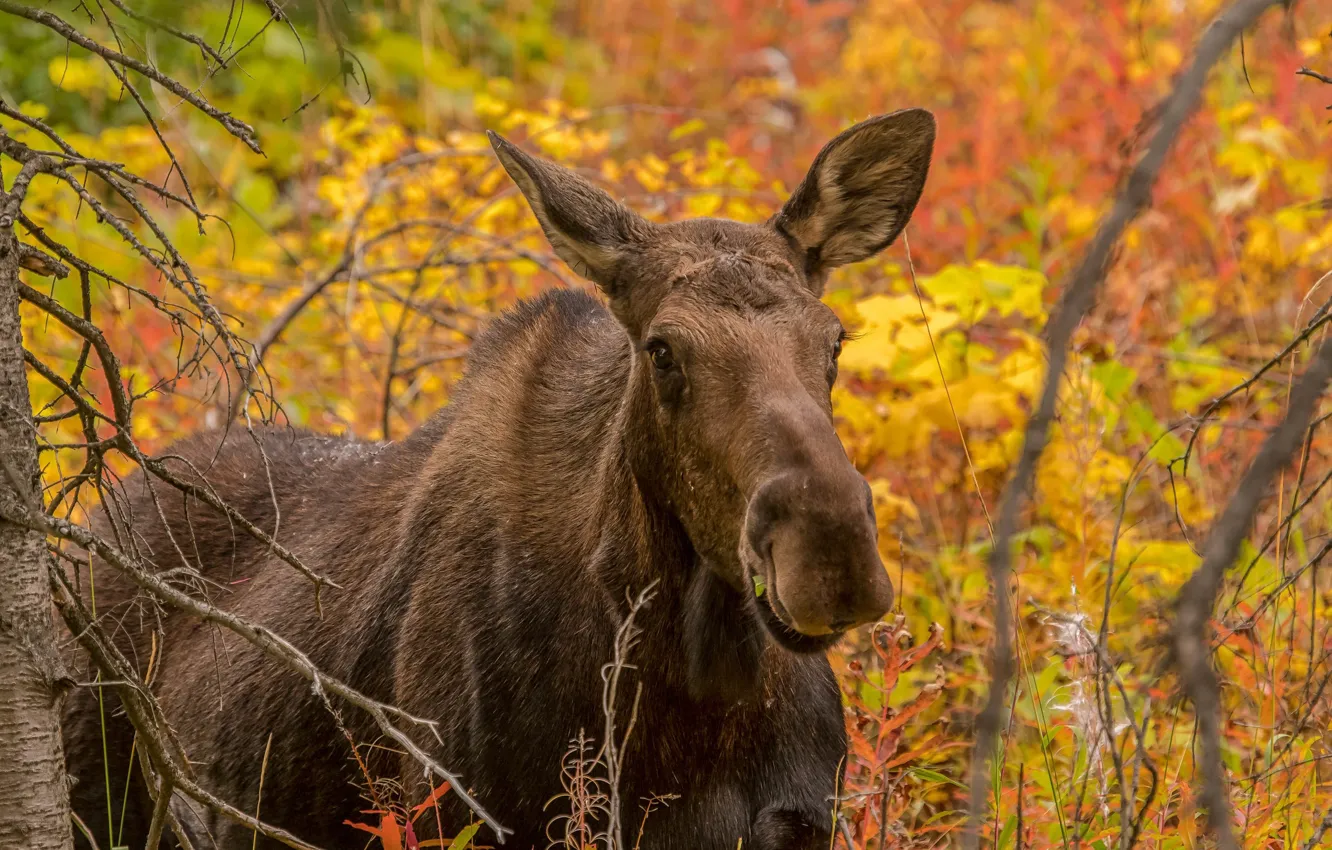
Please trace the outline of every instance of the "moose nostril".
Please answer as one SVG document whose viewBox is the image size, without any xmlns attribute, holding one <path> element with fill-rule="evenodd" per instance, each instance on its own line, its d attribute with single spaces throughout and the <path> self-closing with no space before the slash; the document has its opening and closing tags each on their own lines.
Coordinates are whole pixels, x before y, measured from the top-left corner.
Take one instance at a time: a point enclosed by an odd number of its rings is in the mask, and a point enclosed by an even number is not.
<svg viewBox="0 0 1332 850">
<path fill-rule="evenodd" d="M 771 552 L 772 546 L 770 529 L 765 527 L 761 529 L 751 529 L 747 536 L 749 547 L 760 563 L 767 564 L 771 562 Z"/>
<path fill-rule="evenodd" d="M 769 481 L 760 487 L 748 504 L 745 522 L 745 534 L 749 545 L 753 552 L 763 560 L 769 560 L 772 541 L 772 533 L 778 517 L 777 504 L 777 482 Z"/>
</svg>

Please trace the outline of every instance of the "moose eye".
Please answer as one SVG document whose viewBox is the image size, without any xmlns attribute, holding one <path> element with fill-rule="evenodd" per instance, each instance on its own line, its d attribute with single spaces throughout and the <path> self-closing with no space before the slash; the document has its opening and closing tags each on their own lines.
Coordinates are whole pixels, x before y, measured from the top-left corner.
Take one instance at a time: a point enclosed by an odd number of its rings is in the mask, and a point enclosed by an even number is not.
<svg viewBox="0 0 1332 850">
<path fill-rule="evenodd" d="M 846 336 L 846 331 L 841 331 L 835 340 L 832 347 L 831 358 L 828 364 L 828 382 L 830 386 L 835 383 L 837 378 L 839 357 L 842 352 L 843 346 Z"/>
<path fill-rule="evenodd" d="M 843 350 L 843 346 L 848 337 L 848 333 L 845 328 L 841 328 L 838 333 L 834 341 L 832 348 L 832 359 L 835 365 Z"/>
<path fill-rule="evenodd" d="M 651 341 L 647 347 L 648 352 L 654 366 L 658 370 L 664 372 L 673 368 L 675 364 L 670 348 L 665 342 L 659 341 Z"/>
</svg>

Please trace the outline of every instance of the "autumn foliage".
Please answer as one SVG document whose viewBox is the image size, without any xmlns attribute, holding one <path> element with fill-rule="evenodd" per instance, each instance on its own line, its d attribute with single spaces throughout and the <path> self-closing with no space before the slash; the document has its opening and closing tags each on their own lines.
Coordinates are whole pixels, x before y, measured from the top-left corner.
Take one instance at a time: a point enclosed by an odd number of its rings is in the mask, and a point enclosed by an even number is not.
<svg viewBox="0 0 1332 850">
<path fill-rule="evenodd" d="M 985 566 L 996 505 L 1046 368 L 1040 332 L 1067 275 L 1133 159 L 1139 130 L 1219 4 L 1213 0 L 933 0 L 641 0 L 439 3 L 398 0 L 383 10 L 293 14 L 292 27 L 229 19 L 225 3 L 179 13 L 194 30 L 254 44 L 212 86 L 213 101 L 255 123 L 267 155 L 260 158 L 182 110 L 163 122 L 207 221 L 159 203 L 161 219 L 242 336 L 263 343 L 264 375 L 251 386 L 204 363 L 179 374 L 193 329 L 144 303 L 179 299 L 144 262 L 93 225 L 79 197 L 53 181 L 34 183 L 28 209 L 34 222 L 131 287 L 93 280 L 91 308 L 126 361 L 139 440 L 151 448 L 226 418 L 229 401 L 244 398 L 247 416 L 398 439 L 447 401 L 477 330 L 496 312 L 550 286 L 586 286 L 556 259 L 484 140 L 489 127 L 596 180 L 652 219 L 715 215 L 755 222 L 773 213 L 821 142 L 856 119 L 910 105 L 934 110 L 939 124 L 934 166 L 908 235 L 881 257 L 836 275 L 825 298 L 853 329 L 833 398 L 840 434 L 873 489 L 883 557 L 900 589 L 901 611 L 835 652 L 852 743 L 838 841 L 854 848 L 931 847 L 956 841 L 965 802 L 973 718 L 986 686 L 985 649 L 992 633 Z M 993 847 L 1117 846 L 1130 820 L 1138 820 L 1142 847 L 1197 847 L 1202 823 L 1194 801 L 1194 718 L 1165 669 L 1169 601 L 1199 561 L 1199 543 L 1284 403 L 1307 348 L 1252 377 L 1332 300 L 1332 128 L 1326 123 L 1332 88 L 1294 72 L 1302 66 L 1332 67 L 1332 6 L 1310 2 L 1268 18 L 1218 70 L 1155 190 L 1151 209 L 1131 227 L 1092 317 L 1081 327 L 1015 564 L 1019 675 L 991 788 Z M 1323 559 L 1332 544 L 1332 441 L 1316 426 L 1259 520 L 1215 614 L 1214 659 L 1223 677 L 1225 749 L 1238 831 L 1245 847 L 1295 848 L 1311 838 L 1332 803 L 1332 582 Z M 21 23 L 2 22 L 0 53 L 26 58 L 0 73 L 0 95 L 83 141 L 83 149 L 159 178 L 175 167 L 103 63 L 44 44 Z M 82 341 L 30 311 L 28 344 L 51 364 L 74 364 Z M 426 809 L 361 814 L 361 828 L 386 846 L 412 846 L 410 823 Z M 45 469 L 54 481 L 81 431 L 75 419 L 53 422 Z M 158 61 L 202 81 L 201 59 L 165 43 Z M 80 312 L 79 281 L 27 280 Z M 33 377 L 33 408 L 45 411 L 59 391 Z M 11 135 L 41 149 L 36 131 L 0 117 Z M 443 832 L 466 844 L 468 824 L 443 824 Z"/>
</svg>

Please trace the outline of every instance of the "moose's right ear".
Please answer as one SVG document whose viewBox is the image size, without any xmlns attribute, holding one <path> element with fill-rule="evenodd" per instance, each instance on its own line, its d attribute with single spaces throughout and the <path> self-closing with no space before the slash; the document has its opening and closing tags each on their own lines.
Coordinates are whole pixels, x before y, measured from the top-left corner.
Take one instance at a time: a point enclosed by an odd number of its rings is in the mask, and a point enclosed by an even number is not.
<svg viewBox="0 0 1332 850">
<path fill-rule="evenodd" d="M 650 223 L 618 203 L 608 194 L 568 169 L 529 155 L 494 132 L 488 132 L 488 137 L 502 165 L 521 190 L 557 255 L 577 273 L 595 283 L 610 297 L 616 297 L 616 268 L 626 258 L 635 255 L 636 247 L 646 241 Z"/>
</svg>

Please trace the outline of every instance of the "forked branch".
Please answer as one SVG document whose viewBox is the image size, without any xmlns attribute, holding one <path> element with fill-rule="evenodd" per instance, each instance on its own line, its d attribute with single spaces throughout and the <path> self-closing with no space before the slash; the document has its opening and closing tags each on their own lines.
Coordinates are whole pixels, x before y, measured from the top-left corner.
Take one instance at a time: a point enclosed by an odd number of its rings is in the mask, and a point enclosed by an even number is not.
<svg viewBox="0 0 1332 850">
<path fill-rule="evenodd" d="M 170 814 L 170 799 L 174 789 L 252 830 L 296 850 L 320 850 L 282 829 L 262 822 L 215 796 L 198 785 L 183 750 L 174 738 L 153 694 L 142 682 L 128 661 L 105 636 L 79 598 L 60 569 L 53 566 L 50 571 L 54 604 L 73 635 L 108 682 L 114 682 L 127 716 L 134 727 L 144 753 L 140 763 L 146 774 L 156 774 L 156 783 L 149 779 L 148 788 L 155 788 L 153 817 L 146 847 L 155 848 L 159 845 L 152 837 L 160 837 L 164 824 L 169 824 L 182 846 L 190 846 L 189 833 Z"/>
<path fill-rule="evenodd" d="M 93 317 L 89 278 L 100 278 L 140 297 L 169 319 L 183 343 L 190 334 L 197 341 L 192 355 L 177 354 L 178 375 L 194 374 L 206 353 L 217 355 L 225 381 L 233 370 L 254 395 L 262 394 L 259 356 L 252 356 L 217 308 L 150 203 L 181 204 L 201 225 L 207 216 L 194 201 L 182 163 L 168 145 L 161 118 L 151 114 L 149 92 L 136 76 L 173 94 L 212 119 L 256 153 L 261 151 L 253 128 L 210 103 L 195 86 L 187 86 L 117 44 L 103 45 L 51 11 L 11 0 L 0 0 L 0 19 L 8 13 L 32 22 L 103 60 L 140 109 L 173 166 L 158 185 L 118 163 L 86 157 L 48 124 L 0 100 L 0 117 L 24 126 L 17 136 L 0 126 L 0 156 L 18 165 L 7 191 L 0 191 L 0 231 L 22 224 L 35 243 L 18 247 L 18 264 L 34 273 L 65 278 L 72 269 L 79 273 L 82 311 L 71 309 L 33 286 L 17 286 L 25 301 L 66 327 L 81 351 L 71 372 L 52 368 L 30 349 L 22 352 L 30 370 L 57 390 L 64 409 L 47 414 L 45 409 L 30 423 L 39 442 L 45 440 L 40 425 L 75 418 L 83 442 L 44 441 L 46 450 L 76 449 L 86 454 L 82 469 L 71 476 L 60 470 L 60 485 L 30 500 L 3 497 L 9 490 L 0 486 L 0 516 L 96 554 L 155 599 L 234 632 L 304 677 L 327 703 L 334 696 L 369 714 L 383 735 L 452 787 L 502 839 L 505 831 L 478 805 L 455 776 L 442 768 L 397 725 L 421 724 L 438 737 L 433 723 L 369 698 L 323 672 L 297 648 L 272 631 L 231 615 L 184 591 L 137 559 L 133 542 L 115 544 L 70 520 L 80 515 L 79 493 L 90 487 L 103 495 L 109 511 L 114 509 L 116 488 L 108 485 L 106 455 L 116 451 L 144 469 L 150 482 L 157 479 L 213 508 L 312 580 L 317 588 L 334 583 L 306 568 L 277 538 L 277 528 L 262 530 L 218 496 L 196 469 L 191 476 L 175 474 L 175 467 L 142 451 L 133 436 L 133 404 L 143 396 L 122 373 L 120 360 Z M 150 845 L 168 828 L 185 848 L 191 844 L 169 799 L 186 797 L 265 836 L 293 847 L 310 847 L 296 837 L 263 824 L 199 786 L 157 703 L 99 626 L 82 608 L 75 588 L 60 584 L 65 575 L 55 568 L 50 579 L 58 608 L 110 687 L 116 687 L 138 735 L 146 788 L 157 799 L 149 826 Z M 89 210 L 170 286 L 165 298 L 96 267 L 46 233 L 22 208 L 30 183 L 47 174 L 78 198 L 80 210 Z M 132 11 L 126 3 L 110 0 L 116 10 L 198 47 L 211 62 L 210 76 L 230 64 L 241 48 L 224 55 L 200 38 Z M 106 394 L 83 383 L 90 358 L 100 365 Z M 137 222 L 113 212 L 120 201 L 137 217 Z M 267 3 L 273 20 L 285 20 L 280 4 Z M 179 177 L 181 193 L 167 188 L 173 174 Z M 106 9 L 101 9 L 105 23 L 117 32 Z M 34 132 L 49 141 L 33 147 Z M 173 302 L 173 290 L 187 303 Z"/>
<path fill-rule="evenodd" d="M 1303 437 L 1323 392 L 1332 376 L 1332 342 L 1325 342 L 1292 390 L 1286 417 L 1265 440 L 1224 511 L 1214 525 L 1203 550 L 1203 562 L 1181 589 L 1177 601 L 1171 654 L 1187 695 L 1194 705 L 1201 744 L 1200 774 L 1202 787 L 1199 797 L 1206 810 L 1210 828 L 1216 833 L 1220 850 L 1239 850 L 1231 825 L 1229 800 L 1221 749 L 1220 698 L 1218 679 L 1212 665 L 1207 631 L 1224 576 L 1234 561 L 1275 475 L 1290 459 Z"/>
<path fill-rule="evenodd" d="M 1155 112 L 1156 130 L 1068 284 L 1045 333 L 1050 362 L 1037 406 L 1026 426 L 1022 453 L 1000 503 L 994 546 L 989 559 L 989 574 L 995 602 L 995 642 L 991 661 L 992 681 L 988 696 L 977 722 L 977 737 L 971 768 L 969 821 L 965 842 L 966 850 L 977 850 L 987 808 L 988 768 L 999 738 L 1007 688 L 1013 675 L 1013 615 L 1009 589 L 1012 560 L 1012 543 L 1021 511 L 1030 492 L 1036 468 L 1045 447 L 1074 331 L 1090 308 L 1106 274 L 1115 249 L 1126 228 L 1149 204 L 1153 185 L 1184 124 L 1197 107 L 1209 72 L 1242 33 L 1270 7 L 1281 4 L 1283 0 L 1236 0 L 1216 18 L 1201 38 L 1191 65 L 1178 78 L 1173 89 Z"/>
<path fill-rule="evenodd" d="M 147 63 L 105 46 L 90 38 L 53 13 L 8 0 L 0 0 L 0 10 L 30 20 L 55 32 L 68 41 L 102 57 L 106 61 L 134 71 L 160 85 L 214 120 L 256 153 L 262 153 L 254 129 L 244 122 L 219 109 L 175 79 Z"/>
<path fill-rule="evenodd" d="M 68 520 L 38 512 L 12 498 L 0 505 L 0 514 L 5 520 L 70 542 L 98 556 L 156 599 L 200 619 L 223 627 L 236 634 L 310 682 L 316 693 L 336 696 L 368 714 L 383 734 L 396 743 L 429 773 L 445 780 L 474 813 L 491 828 L 500 839 L 508 832 L 470 794 L 458 776 L 444 769 L 389 718 L 394 717 L 427 728 L 438 737 L 434 722 L 410 714 L 394 706 L 376 701 L 325 673 L 300 650 L 281 636 L 266 627 L 229 613 L 178 589 L 156 575 L 137 560 L 88 529 Z M 188 793 L 184 782 L 177 781 L 177 786 Z"/>
</svg>

